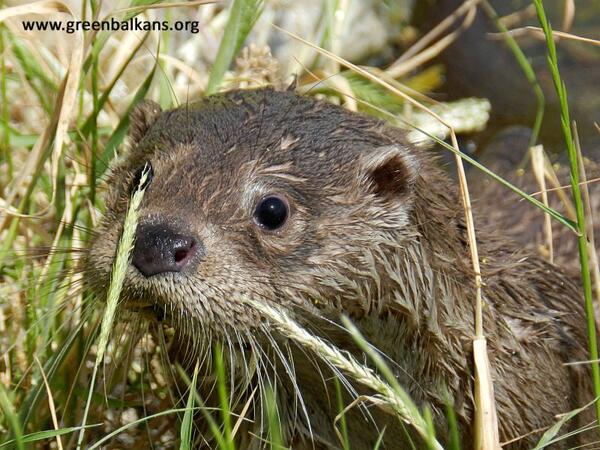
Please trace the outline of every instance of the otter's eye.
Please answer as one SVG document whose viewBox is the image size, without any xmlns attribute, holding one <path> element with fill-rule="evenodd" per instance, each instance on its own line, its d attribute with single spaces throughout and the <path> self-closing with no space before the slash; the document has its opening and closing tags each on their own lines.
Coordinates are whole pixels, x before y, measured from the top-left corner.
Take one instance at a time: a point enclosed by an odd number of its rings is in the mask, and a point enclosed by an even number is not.
<svg viewBox="0 0 600 450">
<path fill-rule="evenodd" d="M 144 171 L 145 170 L 149 171 L 147 177 L 144 183 L 141 187 L 143 189 L 149 185 L 152 180 L 153 176 L 153 170 L 152 166 L 148 161 L 144 165 L 139 168 L 134 177 L 132 181 L 131 188 L 132 193 L 138 187 Z"/>
<path fill-rule="evenodd" d="M 282 197 L 271 195 L 261 199 L 256 206 L 253 216 L 255 223 L 266 230 L 273 231 L 282 227 L 285 223 L 289 215 L 289 205 Z"/>
</svg>

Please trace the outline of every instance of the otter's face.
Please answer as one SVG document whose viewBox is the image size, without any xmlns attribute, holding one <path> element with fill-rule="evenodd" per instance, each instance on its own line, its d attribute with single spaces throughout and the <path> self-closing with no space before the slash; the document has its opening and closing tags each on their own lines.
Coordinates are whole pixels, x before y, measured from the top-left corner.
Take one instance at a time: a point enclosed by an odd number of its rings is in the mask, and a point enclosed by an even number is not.
<svg viewBox="0 0 600 450">
<path fill-rule="evenodd" d="M 134 247 L 123 293 L 125 304 L 134 307 L 154 307 L 177 327 L 215 332 L 249 330 L 261 322 L 260 314 L 248 303 L 248 299 L 309 316 L 310 311 L 345 311 L 351 314 L 364 314 L 372 307 L 378 283 L 372 253 L 401 245 L 402 239 L 411 235 L 410 221 L 413 182 L 416 176 L 416 157 L 409 154 L 399 133 L 374 120 L 288 92 L 261 90 L 232 92 L 162 113 L 157 105 L 145 102 L 132 114 L 131 149 L 113 168 L 109 179 L 106 216 L 87 258 L 88 282 L 100 295 L 105 293 L 131 192 L 144 166 L 152 170 L 141 208 Z"/>
</svg>

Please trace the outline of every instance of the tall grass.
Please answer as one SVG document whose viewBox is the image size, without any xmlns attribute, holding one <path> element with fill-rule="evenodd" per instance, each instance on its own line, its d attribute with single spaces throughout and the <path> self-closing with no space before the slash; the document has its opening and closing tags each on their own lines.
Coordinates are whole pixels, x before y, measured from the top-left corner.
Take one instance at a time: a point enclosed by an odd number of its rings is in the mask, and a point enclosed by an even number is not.
<svg viewBox="0 0 600 450">
<path fill-rule="evenodd" d="M 131 250 L 133 249 L 135 232 L 137 227 L 138 213 L 145 190 L 145 185 L 148 178 L 150 169 L 147 165 L 142 172 L 138 185 L 134 190 L 128 210 L 125 217 L 122 234 L 118 246 L 114 264 L 104 312 L 101 324 L 98 346 L 91 379 L 89 392 L 84 411 L 81 429 L 77 443 L 78 449 L 82 446 L 84 437 L 85 427 L 91 402 L 92 394 L 95 386 L 96 376 L 104 357 L 110 337 L 114 327 L 115 315 L 126 274 L 131 261 Z"/>
<path fill-rule="evenodd" d="M 198 95 L 206 95 L 236 86 L 235 61 L 269 3 L 258 0 L 235 0 L 228 6 L 189 4 L 187 9 L 149 0 L 133 0 L 124 11 L 110 11 L 110 15 L 125 19 L 139 14 L 158 15 L 162 6 L 171 20 L 193 17 L 202 19 L 209 38 L 199 44 L 199 39 L 170 32 L 136 36 L 89 32 L 68 36 L 56 36 L 56 48 L 50 48 L 41 36 L 24 34 L 18 25 L 23 13 L 53 17 L 58 13 L 77 18 L 70 8 L 57 1 L 0 9 L 0 36 L 0 208 L 0 275 L 3 281 L 0 292 L 0 448 L 23 449 L 53 441 L 64 448 L 97 448 L 113 445 L 119 437 L 144 440 L 135 433 L 147 429 L 147 441 L 159 438 L 149 423 L 166 423 L 179 428 L 167 445 L 188 449 L 199 443 L 194 421 L 206 421 L 210 442 L 220 449 L 234 450 L 239 421 L 231 409 L 225 363 L 220 348 L 213 352 L 218 408 L 207 408 L 197 389 L 199 368 L 190 381 L 181 369 L 176 374 L 189 386 L 186 395 L 174 399 L 180 402 L 155 413 L 144 410 L 146 395 L 161 406 L 168 400 L 169 390 L 156 381 L 168 371 L 152 365 L 165 354 L 130 356 L 140 349 L 134 328 L 129 339 L 115 329 L 115 314 L 135 227 L 135 211 L 143 193 L 135 193 L 127 219 L 104 311 L 83 287 L 80 270 L 81 251 L 92 239 L 103 205 L 101 191 L 108 163 L 123 150 L 128 127 L 128 115 L 142 98 L 153 97 L 166 107 Z M 321 50 L 320 66 L 307 68 L 316 78 L 299 82 L 309 94 L 328 95 L 333 101 L 344 101 L 337 88 L 341 86 L 355 96 L 357 108 L 396 120 L 415 98 L 431 106 L 426 91 L 441 84 L 441 72 L 435 68 L 410 77 L 391 79 L 383 72 L 350 65 L 333 53 Z M 344 354 L 274 311 L 265 311 L 282 333 L 379 393 L 374 404 L 390 407 L 393 415 L 420 435 L 429 448 L 440 449 L 429 411 L 414 403 L 392 373 L 349 322 L 344 323 L 370 360 L 368 366 Z M 562 124 L 571 166 L 571 180 L 577 214 L 576 223 L 514 186 L 437 136 L 429 136 L 577 233 L 582 268 L 595 393 L 600 396 L 600 374 L 598 367 L 584 218 L 576 154 L 571 133 L 566 90 L 560 78 L 551 31 L 540 0 L 534 0 L 546 36 L 550 64 L 562 110 Z M 342 47 L 339 19 L 348 1 L 327 1 L 321 42 L 331 51 Z M 277 449 L 286 447 L 275 392 L 267 392 L 265 401 L 269 430 L 268 447 Z M 340 380 L 336 380 L 339 436 L 342 448 L 351 450 L 345 413 L 352 405 L 344 404 Z M 449 406 L 447 414 L 451 435 L 450 449 L 469 446 L 459 442 L 455 413 Z M 544 105 L 534 75 L 515 43 L 509 40 L 538 96 L 539 105 Z M 93 0 L 82 2 L 82 17 L 101 18 L 101 4 Z M 180 47 L 191 53 L 211 50 L 215 59 L 186 60 Z M 128 421 L 112 418 L 128 408 L 143 412 L 143 416 Z M 341 84 L 326 85 L 340 67 L 345 67 Z M 545 439 L 550 444 L 567 416 Z M 134 400 L 110 395 L 114 391 L 130 393 Z M 534 123 L 534 140 L 541 122 L 540 114 Z M 383 443 L 383 432 L 374 449 Z M 99 383 L 98 373 L 107 374 Z M 600 416 L 600 401 L 595 405 Z"/>
<path fill-rule="evenodd" d="M 263 5 L 263 0 L 234 0 L 231 6 L 229 17 L 219 48 L 216 59 L 209 78 L 205 93 L 208 95 L 216 93 L 221 83 L 224 74 L 230 66 L 233 59 L 239 52 L 249 33 L 259 17 L 262 11 Z"/>
<path fill-rule="evenodd" d="M 572 133 L 567 92 L 566 87 L 560 75 L 556 50 L 552 29 L 549 23 L 541 0 L 534 0 L 536 11 L 546 39 L 546 45 L 548 53 L 548 63 L 560 105 L 561 117 L 561 127 L 565 141 L 566 150 L 569 160 L 570 177 L 572 196 L 575 205 L 577 222 L 576 227 L 585 305 L 591 368 L 593 380 L 594 394 L 597 399 L 596 404 L 596 411 L 600 433 L 600 362 L 598 358 L 598 350 L 595 312 L 593 302 L 592 285 L 589 262 L 587 224 L 582 196 L 580 188 L 580 171 L 578 155 Z"/>
</svg>

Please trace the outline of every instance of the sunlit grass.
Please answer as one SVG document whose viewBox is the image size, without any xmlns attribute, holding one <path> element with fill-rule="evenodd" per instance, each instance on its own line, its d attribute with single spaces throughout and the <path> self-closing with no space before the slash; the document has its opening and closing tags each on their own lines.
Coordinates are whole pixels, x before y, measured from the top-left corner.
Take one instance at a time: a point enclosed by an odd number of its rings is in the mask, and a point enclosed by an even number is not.
<svg viewBox="0 0 600 450">
<path fill-rule="evenodd" d="M 598 350 L 596 326 L 596 314 L 593 302 L 592 285 L 588 247 L 588 233 L 586 229 L 587 224 L 584 207 L 583 198 L 580 187 L 580 163 L 572 134 L 568 100 L 566 87 L 560 75 L 556 50 L 552 29 L 549 23 L 541 0 L 534 0 L 534 2 L 539 20 L 544 32 L 548 54 L 548 63 L 560 104 L 561 118 L 561 126 L 565 142 L 566 150 L 569 160 L 570 177 L 572 197 L 575 207 L 577 224 L 576 228 L 581 270 L 581 275 L 587 321 L 588 343 L 590 355 L 590 361 L 595 396 L 597 400 L 595 405 L 600 434 L 600 366 Z"/>
<path fill-rule="evenodd" d="M 196 391 L 198 371 L 190 381 L 184 372 L 177 372 L 190 389 L 177 405 L 157 413 L 146 412 L 139 404 L 140 393 L 166 401 L 166 390 L 156 382 L 151 356 L 130 357 L 129 350 L 118 349 L 123 342 L 132 347 L 138 344 L 115 331 L 115 308 L 134 228 L 126 223 L 123 249 L 117 259 L 109 300 L 102 306 L 84 290 L 80 272 L 81 250 L 94 238 L 93 231 L 103 206 L 101 193 L 108 163 L 124 149 L 130 113 L 141 98 L 152 97 L 165 107 L 237 86 L 236 60 L 268 2 L 257 0 L 236 0 L 228 7 L 214 5 L 167 8 L 168 20 L 196 17 L 201 21 L 209 38 L 173 33 L 113 34 L 105 32 L 56 36 L 55 48 L 47 43 L 42 35 L 26 35 L 19 28 L 19 15 L 8 7 L 0 15 L 7 25 L 0 25 L 0 189 L 0 267 L 3 283 L 0 293 L 0 357 L 0 448 L 26 448 L 33 442 L 60 442 L 64 448 L 100 448 L 129 433 L 142 441 L 156 436 L 135 435 L 135 430 L 146 430 L 152 420 L 164 420 L 178 428 L 167 445 L 189 450 L 198 442 L 194 420 L 204 420 L 209 430 L 208 440 L 221 449 L 234 450 L 238 418 L 231 410 L 225 363 L 220 350 L 213 353 L 219 407 L 212 411 Z M 415 429 L 430 448 L 439 448 L 428 410 L 416 405 L 349 322 L 347 326 L 377 371 L 349 359 L 285 318 L 282 322 L 302 345 L 313 344 L 313 351 L 377 390 L 392 407 L 392 413 Z M 405 116 L 406 100 L 349 67 L 341 73 L 360 109 L 411 129 Z M 321 56 L 309 75 L 299 76 L 299 89 L 310 95 L 327 95 L 331 101 L 345 103 L 337 85 L 326 82 L 340 63 Z M 426 96 L 443 82 L 442 70 L 436 67 L 386 83 L 432 106 Z M 460 151 L 458 155 L 574 231 L 583 231 L 583 217 L 578 213 L 577 224 L 506 181 Z M 286 448 L 274 391 L 265 398 L 270 448 Z M 332 51 L 340 46 L 335 11 L 346 2 L 327 2 L 322 45 Z M 140 8 L 116 14 L 124 19 L 140 14 L 160 18 L 157 1 L 133 1 L 127 6 Z M 337 407 L 341 415 L 337 424 L 343 449 L 350 449 L 342 390 L 338 380 Z M 44 17 L 70 14 L 64 6 L 50 2 L 38 6 Z M 459 442 L 452 408 L 447 413 L 452 435 L 450 449 L 469 446 Z M 145 415 L 129 421 L 111 417 L 130 407 Z M 83 2 L 87 19 L 100 13 L 100 4 Z M 559 72 L 554 71 L 562 107 L 568 113 L 566 94 L 561 88 Z M 114 398 L 112 392 L 117 385 L 136 399 Z M 577 166 L 567 137 L 577 197 Z M 141 372 L 117 366 L 133 360 L 142 367 Z M 48 391 L 52 394 L 59 422 L 55 428 Z M 588 317 L 592 317 L 588 277 L 585 292 Z M 428 137 L 456 153 L 457 149 L 433 135 Z M 570 134 L 570 122 L 565 114 L 562 128 Z M 582 272 L 585 279 L 587 257 L 582 250 Z M 284 85 L 290 74 L 277 74 Z M 54 247 L 52 253 L 35 249 Z M 47 390 L 41 373 L 49 380 Z M 541 20 L 548 37 L 551 32 Z M 596 389 L 600 392 L 596 370 Z"/>
</svg>

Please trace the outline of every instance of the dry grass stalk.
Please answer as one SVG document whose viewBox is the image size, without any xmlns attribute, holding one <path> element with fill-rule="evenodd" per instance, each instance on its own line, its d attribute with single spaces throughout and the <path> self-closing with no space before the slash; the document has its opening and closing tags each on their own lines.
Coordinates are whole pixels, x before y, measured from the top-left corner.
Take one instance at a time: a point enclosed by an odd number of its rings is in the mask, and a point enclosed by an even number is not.
<svg viewBox="0 0 600 450">
<path fill-rule="evenodd" d="M 545 191 L 549 193 L 552 192 L 571 189 L 571 185 L 566 185 L 562 184 L 557 187 L 547 188 Z M 600 182 L 600 177 L 594 177 L 596 178 L 589 179 L 584 182 L 583 181 L 577 184 L 581 187 L 586 186 L 588 186 L 593 183 L 597 183 Z M 540 191 L 542 190 L 531 193 L 531 196 L 536 196 L 541 195 L 544 191 L 543 191 Z M 547 166 L 545 170 L 548 170 Z"/>
<path fill-rule="evenodd" d="M 589 192 L 587 176 L 579 139 L 576 123 L 573 121 L 573 134 L 578 157 L 579 164 L 581 169 L 581 179 L 583 184 L 582 189 L 586 213 L 588 236 L 588 245 L 590 264 L 590 270 L 593 280 L 597 304 L 600 308 L 600 265 L 596 248 L 594 232 L 594 210 L 592 206 Z"/>
<path fill-rule="evenodd" d="M 379 395 L 376 399 L 381 400 L 395 412 L 401 420 L 409 424 L 424 438 L 426 442 L 431 441 L 427 429 L 427 424 L 414 404 L 409 403 L 409 398 L 407 394 L 403 393 L 402 397 L 396 392 L 370 368 L 359 363 L 352 355 L 343 353 L 335 347 L 327 343 L 322 339 L 311 334 L 293 320 L 285 313 L 263 303 L 251 301 L 250 304 L 272 322 L 272 326 L 284 336 L 294 341 L 303 348 L 307 349 L 353 378 L 359 383 L 376 391 Z M 444 450 L 436 440 L 434 444 L 436 449 Z"/>
<path fill-rule="evenodd" d="M 475 6 L 477 2 L 472 0 L 465 0 L 455 11 L 449 15 L 431 30 L 429 31 L 414 44 L 402 54 L 398 60 L 390 66 L 390 71 L 393 72 L 396 66 L 404 62 L 424 49 L 440 35 L 445 31 L 460 17 L 464 15 Z"/>
<path fill-rule="evenodd" d="M 146 167 L 143 171 L 137 188 L 133 194 L 124 221 L 122 234 L 117 249 L 117 253 L 114 261 L 104 314 L 102 319 L 98 345 L 88 396 L 83 416 L 81 428 L 78 439 L 77 447 L 80 448 L 83 442 L 86 423 L 98 369 L 103 360 L 114 324 L 115 315 L 124 283 L 126 273 L 130 264 L 131 253 L 134 243 L 135 232 L 137 227 L 138 213 L 145 191 L 145 185 L 150 170 Z"/>
<path fill-rule="evenodd" d="M 527 26 L 525 27 L 517 28 L 509 30 L 508 33 L 514 37 L 525 36 L 530 36 L 542 41 L 546 39 L 543 31 L 541 28 L 533 26 Z M 580 36 L 570 33 L 558 31 L 553 31 L 553 35 L 558 37 L 590 44 L 596 46 L 600 46 L 600 40 Z M 489 35 L 493 37 L 500 36 L 500 33 L 489 33 Z"/>
<path fill-rule="evenodd" d="M 35 361 L 39 367 L 43 382 L 46 389 L 48 400 L 48 404 L 52 419 L 53 426 L 55 430 L 59 430 L 59 425 L 56 413 L 56 410 L 53 397 L 52 392 L 42 365 L 37 357 L 34 357 Z M 56 435 L 56 442 L 58 450 L 63 450 L 62 441 L 60 435 Z"/>
<path fill-rule="evenodd" d="M 461 158 L 456 134 L 452 126 L 445 122 L 441 117 L 419 102 L 399 90 L 384 80 L 330 52 L 317 46 L 294 34 L 273 25 L 274 27 L 314 49 L 325 56 L 336 60 L 343 66 L 382 86 L 414 106 L 427 112 L 446 126 L 450 131 L 451 142 L 454 150 L 462 202 L 464 211 L 472 263 L 474 271 L 474 281 L 476 290 L 475 307 L 475 338 L 483 339 L 483 319 L 482 282 L 471 203 L 463 164 Z M 475 422 L 482 426 L 475 429 L 475 448 L 492 449 L 499 448 L 497 416 L 495 409 L 493 386 L 490 375 L 476 384 L 475 401 Z M 483 363 L 483 367 L 476 367 L 476 373 L 489 373 L 489 361 L 486 353 L 485 355 L 475 355 L 474 359 L 476 363 Z M 485 346 L 474 344 L 474 352 L 485 351 Z"/>
<path fill-rule="evenodd" d="M 16 197 L 18 191 L 42 162 L 44 150 L 53 137 L 54 141 L 51 165 L 52 192 L 50 201 L 45 209 L 35 215 L 35 217 L 41 217 L 48 213 L 54 201 L 56 194 L 58 170 L 64 143 L 68 142 L 68 127 L 76 110 L 75 106 L 83 61 L 83 38 L 80 33 L 80 39 L 74 41 L 69 64 L 55 104 L 55 110 L 42 138 L 36 142 L 35 150 L 30 153 L 30 161 L 35 161 L 35 164 L 27 164 L 19 175 L 6 198 L 6 204 L 11 205 Z M 41 0 L 41 1 L 8 8 L 0 11 L 0 23 L 9 18 L 30 14 L 44 15 L 58 12 L 67 13 L 72 17 L 77 18 L 65 3 L 54 0 Z M 15 215 L 14 210 L 9 207 L 3 209 L 6 216 Z M 0 231 L 6 225 L 6 217 L 0 225 Z M 18 217 L 30 217 L 19 212 Z M 52 133 L 55 128 L 56 132 Z"/>
<path fill-rule="evenodd" d="M 531 4 L 522 9 L 506 15 L 499 18 L 500 24 L 506 28 L 512 27 L 526 20 L 536 17 L 535 5 Z"/>
<path fill-rule="evenodd" d="M 574 0 L 564 0 L 564 9 L 562 25 L 562 30 L 567 33 L 571 28 L 573 24 L 575 15 L 575 4 Z"/>
<path fill-rule="evenodd" d="M 549 206 L 548 197 L 546 186 L 545 173 L 544 166 L 545 168 L 545 158 L 542 144 L 530 148 L 532 167 L 536 179 L 539 184 L 542 195 L 542 200 L 545 206 Z M 553 263 L 554 259 L 553 239 L 551 218 L 548 214 L 544 214 L 544 233 L 549 254 L 549 261 Z"/>
<path fill-rule="evenodd" d="M 409 59 L 399 60 L 390 67 L 386 72 L 393 78 L 398 78 L 416 69 L 437 56 L 456 40 L 464 30 L 468 29 L 474 21 L 477 9 L 476 6 L 480 0 L 467 0 L 463 5 L 468 5 L 464 20 L 458 28 L 447 35 L 434 44 L 425 48 L 420 52 L 416 54 Z M 405 52 L 403 56 L 407 53 Z"/>
</svg>

